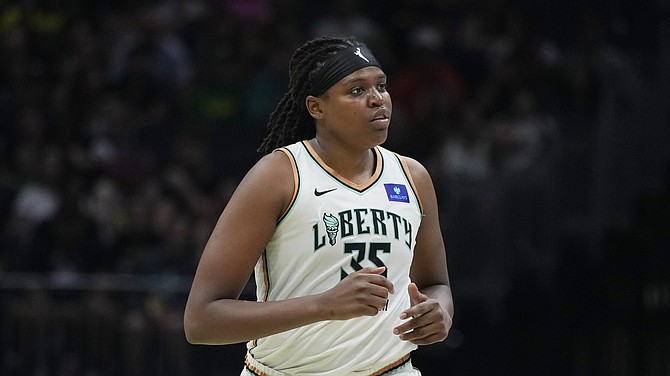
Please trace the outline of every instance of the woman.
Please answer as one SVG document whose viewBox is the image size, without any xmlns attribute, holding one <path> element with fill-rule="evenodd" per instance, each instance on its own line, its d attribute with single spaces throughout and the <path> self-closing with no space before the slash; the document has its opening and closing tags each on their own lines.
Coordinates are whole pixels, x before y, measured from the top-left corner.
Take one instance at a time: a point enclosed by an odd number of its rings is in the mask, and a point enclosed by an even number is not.
<svg viewBox="0 0 670 376">
<path fill-rule="evenodd" d="M 244 177 L 220 217 L 203 252 L 185 309 L 185 330 L 188 342 L 202 344 L 227 344 L 247 341 L 248 351 L 242 375 L 421 375 L 411 364 L 410 353 L 419 346 L 445 340 L 452 322 L 453 307 L 435 194 L 429 174 L 420 163 L 379 147 L 387 138 L 392 106 L 383 69 L 365 45 L 353 39 L 317 38 L 296 49 L 289 66 L 289 89 L 269 119 L 270 132 L 258 150 L 265 154 Z M 258 302 L 237 299 L 254 270 Z"/>
</svg>

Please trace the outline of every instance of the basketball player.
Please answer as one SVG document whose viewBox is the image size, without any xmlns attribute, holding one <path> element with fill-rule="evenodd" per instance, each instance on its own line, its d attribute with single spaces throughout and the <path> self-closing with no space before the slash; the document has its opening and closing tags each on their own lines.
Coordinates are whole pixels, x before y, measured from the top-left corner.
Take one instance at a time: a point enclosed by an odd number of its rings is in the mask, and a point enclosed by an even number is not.
<svg viewBox="0 0 670 376">
<path fill-rule="evenodd" d="M 392 112 L 391 96 L 386 89 L 386 77 L 378 61 L 364 44 L 352 39 L 320 38 L 310 41 L 296 50 L 289 64 L 289 89 L 269 119 L 269 133 L 258 150 L 265 154 L 245 176 L 220 217 L 203 252 L 185 308 L 185 331 L 189 343 L 220 344 L 247 342 L 248 350 L 242 375 L 421 375 L 411 364 L 410 353 L 419 346 L 444 341 L 452 324 L 453 306 L 435 193 L 428 171 L 415 160 L 398 155 L 380 146 L 386 139 Z M 257 302 L 238 299 L 253 270 L 257 286 Z"/>
</svg>

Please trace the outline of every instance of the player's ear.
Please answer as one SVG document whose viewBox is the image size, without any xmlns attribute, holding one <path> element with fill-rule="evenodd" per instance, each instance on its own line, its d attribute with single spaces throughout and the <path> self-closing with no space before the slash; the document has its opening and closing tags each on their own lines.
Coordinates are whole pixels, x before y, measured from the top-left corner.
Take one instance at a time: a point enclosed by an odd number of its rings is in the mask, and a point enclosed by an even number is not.
<svg viewBox="0 0 670 376">
<path fill-rule="evenodd" d="M 314 96 L 310 95 L 308 95 L 305 100 L 305 102 L 307 110 L 311 116 L 315 119 L 319 119 L 323 116 L 323 112 L 321 108 L 321 103 L 320 99 Z"/>
</svg>

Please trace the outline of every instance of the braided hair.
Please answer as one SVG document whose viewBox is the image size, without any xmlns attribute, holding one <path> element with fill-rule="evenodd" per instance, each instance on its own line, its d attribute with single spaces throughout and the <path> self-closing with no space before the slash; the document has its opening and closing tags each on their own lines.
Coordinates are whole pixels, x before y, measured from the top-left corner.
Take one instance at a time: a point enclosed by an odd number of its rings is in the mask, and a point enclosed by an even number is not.
<svg viewBox="0 0 670 376">
<path fill-rule="evenodd" d="M 301 140 L 313 138 L 316 133 L 313 120 L 305 106 L 304 100 L 309 95 L 308 91 L 315 75 L 323 66 L 328 57 L 340 50 L 352 46 L 363 46 L 363 43 L 351 38 L 320 37 L 309 41 L 295 51 L 289 63 L 289 88 L 271 115 L 267 126 L 269 133 L 263 140 L 257 151 L 264 155 L 270 153 L 276 148 L 288 145 Z"/>
</svg>

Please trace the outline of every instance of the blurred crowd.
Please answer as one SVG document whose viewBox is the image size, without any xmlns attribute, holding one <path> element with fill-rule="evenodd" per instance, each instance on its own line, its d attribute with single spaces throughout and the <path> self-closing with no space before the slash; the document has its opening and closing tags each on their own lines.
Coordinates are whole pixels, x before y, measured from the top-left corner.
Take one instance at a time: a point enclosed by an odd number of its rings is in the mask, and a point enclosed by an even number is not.
<svg viewBox="0 0 670 376">
<path fill-rule="evenodd" d="M 208 235 L 238 181 L 257 158 L 267 119 L 286 89 L 289 54 L 307 39 L 322 35 L 353 35 L 366 42 L 384 65 L 393 102 L 393 121 L 386 147 L 422 161 L 432 173 L 442 213 L 456 308 L 455 324 L 448 341 L 417 353 L 418 361 L 456 375 L 503 374 L 565 374 L 658 375 L 669 373 L 670 365 L 656 355 L 670 351 L 667 336 L 644 338 L 632 331 L 655 332 L 657 326 L 647 327 L 649 316 L 667 329 L 669 323 L 653 315 L 670 310 L 669 260 L 660 250 L 668 248 L 670 164 L 667 148 L 668 88 L 670 81 L 670 30 L 667 1 L 601 1 L 439 0 L 368 2 L 350 0 L 310 3 L 293 0 L 188 0 L 120 1 L 6 0 L 0 8 L 0 272 L 73 278 L 80 274 L 145 275 L 190 279 Z M 241 354 L 226 362 L 184 343 L 181 321 L 185 290 L 143 294 L 80 288 L 75 291 L 56 289 L 0 290 L 2 323 L 0 373 L 10 375 L 139 375 L 240 373 Z M 60 317 L 60 331 L 53 334 L 54 316 Z M 601 316 L 615 309 L 610 326 Z M 160 368 L 147 359 L 162 359 Z"/>
</svg>

